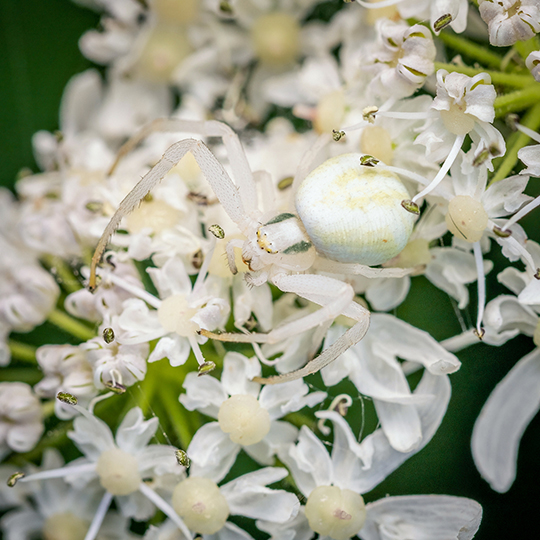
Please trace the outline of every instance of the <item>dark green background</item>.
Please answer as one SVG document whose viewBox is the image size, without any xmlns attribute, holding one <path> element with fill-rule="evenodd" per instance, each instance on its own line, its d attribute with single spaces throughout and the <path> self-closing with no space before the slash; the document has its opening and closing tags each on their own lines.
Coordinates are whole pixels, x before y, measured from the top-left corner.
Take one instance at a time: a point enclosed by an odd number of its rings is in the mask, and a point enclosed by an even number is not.
<svg viewBox="0 0 540 540">
<path fill-rule="evenodd" d="M 388 495 L 411 494 L 447 494 L 471 497 L 484 505 L 484 519 L 476 539 L 537 538 L 537 519 L 536 493 L 539 478 L 540 432 L 540 419 L 536 417 L 526 432 L 520 447 L 517 481 L 506 495 L 494 493 L 480 477 L 472 461 L 469 444 L 473 423 L 486 399 L 495 385 L 508 371 L 514 363 L 532 348 L 531 340 L 520 337 L 500 348 L 491 348 L 480 344 L 459 355 L 463 365 L 460 371 L 452 376 L 453 397 L 442 427 L 428 446 L 393 474 L 365 499 L 372 500 Z M 63 89 L 71 75 L 82 71 L 91 65 L 79 52 L 77 42 L 83 31 L 97 25 L 98 15 L 67 0 L 0 0 L 0 181 L 2 185 L 12 186 L 18 171 L 25 166 L 35 169 L 30 142 L 32 134 L 39 129 L 54 130 L 58 128 L 58 108 Z M 398 315 L 442 340 L 461 330 L 449 298 L 433 287 L 423 278 L 417 278 L 405 305 L 398 310 Z M 501 291 L 493 271 L 488 280 L 488 293 L 491 298 Z M 527 218 L 527 229 L 533 238 L 539 239 L 536 216 Z M 469 315 L 474 321 L 474 301 Z M 358 408 L 352 408 L 350 414 L 357 414 Z M 357 417 L 352 423 L 360 424 Z M 471 298 L 476 295 L 472 287 Z"/>
</svg>

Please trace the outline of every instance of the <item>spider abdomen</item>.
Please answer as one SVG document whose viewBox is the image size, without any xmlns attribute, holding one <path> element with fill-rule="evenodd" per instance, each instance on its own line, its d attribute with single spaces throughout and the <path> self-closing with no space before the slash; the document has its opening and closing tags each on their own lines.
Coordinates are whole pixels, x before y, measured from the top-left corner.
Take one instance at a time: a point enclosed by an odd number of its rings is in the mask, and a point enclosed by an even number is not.
<svg viewBox="0 0 540 540">
<path fill-rule="evenodd" d="M 345 154 L 330 159 L 311 172 L 300 185 L 296 195 L 296 209 L 312 242 L 320 254 L 335 261 L 373 265 L 381 264 L 397 255 L 406 245 L 412 232 L 415 216 L 403 208 L 401 202 L 411 197 L 397 175 L 379 166 L 371 167 L 360 164 L 361 154 Z"/>
</svg>

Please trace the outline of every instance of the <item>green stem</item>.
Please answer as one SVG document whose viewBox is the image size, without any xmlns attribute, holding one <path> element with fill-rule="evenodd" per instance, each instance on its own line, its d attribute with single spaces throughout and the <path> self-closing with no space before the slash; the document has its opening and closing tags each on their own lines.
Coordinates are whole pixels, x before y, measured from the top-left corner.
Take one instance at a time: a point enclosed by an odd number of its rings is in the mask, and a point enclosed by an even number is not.
<svg viewBox="0 0 540 540">
<path fill-rule="evenodd" d="M 36 347 L 34 346 L 12 340 L 8 340 L 8 344 L 12 358 L 25 362 L 36 364 Z"/>
<path fill-rule="evenodd" d="M 317 428 L 317 422 L 316 420 L 298 412 L 293 412 L 286 415 L 283 419 L 300 428 L 304 425 L 308 426 L 314 432 Z"/>
<path fill-rule="evenodd" d="M 539 49 L 540 45 L 539 41 L 535 35 L 534 37 L 526 41 L 519 41 L 515 43 L 514 48 L 523 59 L 526 60 L 530 53 Z"/>
<path fill-rule="evenodd" d="M 81 289 L 82 287 L 81 283 L 77 280 L 71 268 L 60 257 L 51 255 L 46 255 L 43 259 L 44 264 L 47 266 L 58 282 L 66 292 L 71 293 L 75 292 Z"/>
<path fill-rule="evenodd" d="M 444 44 L 458 52 L 463 54 L 470 58 L 477 60 L 480 64 L 489 66 L 500 70 L 501 62 L 501 57 L 488 49 L 469 40 L 449 32 L 441 32 L 439 38 Z"/>
<path fill-rule="evenodd" d="M 491 180 L 490 185 L 509 176 L 518 161 L 518 151 L 526 145 L 531 140 L 525 133 L 517 132 L 512 134 L 508 140 L 507 147 L 507 151 L 504 157 L 498 160 L 500 164 L 497 169 L 495 174 Z M 524 126 L 536 131 L 540 128 L 540 103 L 538 103 L 529 110 L 520 123 Z M 493 162 L 497 165 L 497 160 Z"/>
<path fill-rule="evenodd" d="M 492 83 L 502 85 L 520 88 L 526 87 L 531 85 L 535 82 L 532 76 L 524 75 L 517 75 L 510 73 L 505 73 L 498 71 L 488 70 L 439 62 L 435 62 L 435 70 L 444 69 L 450 72 L 454 71 L 460 73 L 473 77 L 480 73 L 487 73 L 491 78 Z"/>
<path fill-rule="evenodd" d="M 535 84 L 528 87 L 496 98 L 494 103 L 496 116 L 499 118 L 511 112 L 520 111 L 525 109 L 537 103 L 540 99 L 540 85 Z"/>
<path fill-rule="evenodd" d="M 87 341 L 97 336 L 94 331 L 93 331 L 85 325 L 73 318 L 66 313 L 57 309 L 56 309 L 49 313 L 48 321 L 77 338 L 83 341 Z"/>
<path fill-rule="evenodd" d="M 165 408 L 170 421 L 178 439 L 182 449 L 187 449 L 191 440 L 193 435 L 188 418 L 184 411 L 184 407 L 179 402 L 177 397 L 173 392 L 171 388 L 165 388 L 158 394 Z"/>
</svg>

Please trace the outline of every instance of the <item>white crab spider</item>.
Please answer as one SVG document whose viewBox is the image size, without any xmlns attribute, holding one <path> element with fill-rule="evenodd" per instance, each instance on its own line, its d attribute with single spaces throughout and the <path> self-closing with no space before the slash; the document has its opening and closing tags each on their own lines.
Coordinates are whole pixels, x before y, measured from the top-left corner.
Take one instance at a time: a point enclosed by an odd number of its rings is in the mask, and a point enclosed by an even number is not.
<svg viewBox="0 0 540 540">
<path fill-rule="evenodd" d="M 228 263 L 235 274 L 234 247 L 241 247 L 243 259 L 251 270 L 245 277 L 253 286 L 269 281 L 284 292 L 292 292 L 323 307 L 319 310 L 264 334 L 213 333 L 201 329 L 201 335 L 218 340 L 251 343 L 274 343 L 316 327 L 327 328 L 337 316 L 344 315 L 356 321 L 338 340 L 305 366 L 297 371 L 264 379 L 258 377 L 258 382 L 273 384 L 297 379 L 316 372 L 336 359 L 339 355 L 362 339 L 369 327 L 369 311 L 353 300 L 355 295 L 351 285 L 335 278 L 307 272 L 311 269 L 340 274 L 360 274 L 370 277 L 403 277 L 412 269 L 389 268 L 375 269 L 366 265 L 383 263 L 398 254 L 405 246 L 412 231 L 415 216 L 403 208 L 401 203 L 410 196 L 398 177 L 389 168 L 359 154 L 347 154 L 330 159 L 307 175 L 314 159 L 329 139 L 323 135 L 300 163 L 293 184 L 298 215 L 292 212 L 264 213 L 258 209 L 255 182 L 239 139 L 229 127 L 217 121 L 202 122 L 164 119 L 155 122 L 126 144 L 119 154 L 119 159 L 152 131 L 194 132 L 204 136 L 221 136 L 229 156 L 234 182 L 216 158 L 202 141 L 191 139 L 182 140 L 169 147 L 161 159 L 140 181 L 121 203 L 100 239 L 93 257 L 89 285 L 91 291 L 96 285 L 96 267 L 110 237 L 119 225 L 122 218 L 132 212 L 153 187 L 178 163 L 187 152 L 191 152 L 226 212 L 245 236 L 245 240 L 231 240 L 227 246 Z"/>
</svg>

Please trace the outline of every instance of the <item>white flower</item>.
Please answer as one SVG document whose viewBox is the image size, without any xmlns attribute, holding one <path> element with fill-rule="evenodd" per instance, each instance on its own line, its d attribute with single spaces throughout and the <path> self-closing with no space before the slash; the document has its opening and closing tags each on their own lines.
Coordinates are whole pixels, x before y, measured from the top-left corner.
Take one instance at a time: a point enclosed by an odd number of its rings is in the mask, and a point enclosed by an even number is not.
<svg viewBox="0 0 540 540">
<path fill-rule="evenodd" d="M 537 82 L 540 82 L 540 51 L 532 51 L 528 56 L 526 60 L 526 65 Z"/>
<path fill-rule="evenodd" d="M 287 476 L 288 472 L 285 468 L 266 467 L 262 469 L 242 475 L 219 487 L 211 474 L 207 475 L 201 470 L 198 475 L 191 474 L 174 488 L 172 495 L 172 506 L 184 521 L 188 528 L 206 540 L 252 540 L 251 536 L 241 528 L 228 520 L 230 515 L 244 516 L 253 519 L 263 519 L 273 523 L 285 523 L 295 515 L 300 505 L 295 495 L 284 490 L 267 488 L 266 486 L 280 481 Z M 180 540 L 184 538 L 169 520 L 158 527 L 151 527 L 145 536 L 144 540 Z"/>
<path fill-rule="evenodd" d="M 280 459 L 288 465 L 299 490 L 307 499 L 304 518 L 299 517 L 293 521 L 280 526 L 259 522 L 258 527 L 272 534 L 272 538 L 294 537 L 291 533 L 303 530 L 302 538 L 308 539 L 314 536 L 306 528 L 306 520 L 313 531 L 319 533 L 321 537 L 343 540 L 357 535 L 364 540 L 373 540 L 377 538 L 436 538 L 440 540 L 450 538 L 472 538 L 479 526 L 482 514 L 480 504 L 468 499 L 444 496 L 389 497 L 377 502 L 366 505 L 361 495 L 371 490 L 411 454 L 398 454 L 390 447 L 380 429 L 359 443 L 344 419 L 335 412 L 318 412 L 317 417 L 330 419 L 334 425 L 334 439 L 331 457 L 323 444 L 305 425 L 301 430 L 298 443 L 280 452 Z M 430 376 L 428 385 L 431 391 L 440 391 L 449 384 L 445 378 Z M 371 454 L 373 461 L 367 459 Z"/>
<path fill-rule="evenodd" d="M 540 7 L 537 0 L 479 0 L 479 9 L 481 17 L 488 24 L 490 44 L 497 46 L 507 46 L 512 45 L 518 41 L 524 41 L 533 37 L 536 33 L 540 32 Z"/>
<path fill-rule="evenodd" d="M 410 26 L 404 22 L 395 23 L 387 19 L 383 19 L 377 22 L 378 43 L 368 48 L 369 54 L 364 59 L 364 68 L 368 74 L 374 76 L 369 83 L 369 88 L 376 96 L 399 98 L 410 96 L 423 85 L 425 78 L 434 72 L 435 47 L 431 33 L 423 26 L 419 25 Z"/>
<path fill-rule="evenodd" d="M 26 452 L 32 449 L 39 440 L 44 430 L 40 400 L 32 392 L 31 387 L 24 383 L 18 382 L 1 382 L 0 387 L 0 460 L 11 451 L 20 452 Z"/>
<path fill-rule="evenodd" d="M 96 512 L 100 500 L 98 486 L 94 486 L 83 489 L 77 489 L 69 485 L 62 479 L 57 478 L 41 483 L 31 483 L 20 485 L 15 490 L 10 489 L 11 493 L 23 492 L 22 486 L 27 487 L 26 502 L 20 507 L 5 514 L 0 521 L 0 526 L 4 533 L 4 538 L 11 539 L 29 540 L 38 537 L 51 538 L 83 539 L 88 530 L 93 516 Z M 111 512 L 101 528 L 101 534 L 124 540 L 135 540 L 127 531 L 129 523 L 128 518 Z M 31 465 L 29 473 L 56 469 L 64 465 L 64 461 L 57 450 L 49 448 L 45 450 L 40 470 Z"/>
<path fill-rule="evenodd" d="M 145 342 L 134 344 L 127 344 L 122 341 L 127 332 L 122 330 L 116 315 L 111 318 L 106 320 L 99 328 L 99 336 L 88 341 L 80 346 L 83 351 L 85 351 L 87 360 L 93 368 L 95 387 L 99 389 L 106 387 L 115 387 L 119 385 L 124 388 L 144 379 L 147 368 L 147 359 L 149 351 L 149 344 Z M 103 332 L 110 327 L 114 333 L 114 339 L 108 343 L 103 337 Z"/>
<path fill-rule="evenodd" d="M 43 379 L 35 386 L 34 390 L 38 396 L 46 398 L 53 398 L 60 392 L 66 392 L 77 397 L 79 404 L 88 405 L 89 401 L 98 393 L 94 385 L 92 368 L 82 347 L 77 347 L 69 345 L 44 345 L 36 350 L 36 359 L 44 375 Z M 61 419 L 70 419 L 77 413 L 73 408 L 55 399 L 54 403 L 56 416 Z"/>
<path fill-rule="evenodd" d="M 322 370 L 323 380 L 327 386 L 332 386 L 348 376 L 360 393 L 372 398 L 382 429 L 390 444 L 395 450 L 406 453 L 415 450 L 426 443 L 425 436 L 422 432 L 421 411 L 429 403 L 434 407 L 444 406 L 444 395 L 427 396 L 416 391 L 412 393 L 398 358 L 421 364 L 426 368 L 424 378 L 429 374 L 441 376 L 457 371 L 460 366 L 459 360 L 445 349 L 428 334 L 390 315 L 373 313 L 371 317 L 370 327 L 365 337 L 356 345 L 348 350 L 334 362 Z M 340 327 L 332 327 L 327 334 L 325 347 L 334 342 L 343 331 Z"/>
<path fill-rule="evenodd" d="M 180 394 L 180 402 L 189 410 L 198 410 L 218 420 L 204 425 L 195 434 L 188 449 L 188 455 L 192 461 L 191 474 L 198 475 L 209 475 L 218 482 L 226 475 L 242 448 L 255 460 L 266 465 L 272 465 L 277 450 L 286 443 L 290 443 L 296 438 L 297 430 L 291 425 L 278 419 L 290 412 L 297 411 L 306 406 L 313 406 L 322 401 L 327 395 L 323 392 L 308 393 L 308 386 L 301 380 L 275 385 L 266 385 L 261 390 L 261 385 L 249 380 L 261 373 L 259 361 L 254 357 L 249 359 L 239 353 L 229 352 L 225 357 L 221 382 L 210 376 L 200 378 L 194 373 L 189 373 L 184 383 L 186 394 Z"/>
<path fill-rule="evenodd" d="M 102 421 L 81 407 L 74 405 L 81 416 L 76 417 L 73 423 L 74 429 L 68 435 L 84 456 L 63 467 L 32 474 L 21 479 L 20 482 L 25 482 L 55 478 L 65 478 L 68 483 L 84 490 L 100 487 L 101 494 L 105 490 L 85 540 L 95 540 L 113 498 L 116 497 L 116 504 L 123 516 L 144 520 L 149 519 L 155 512 L 154 503 L 185 532 L 190 536 L 183 523 L 165 501 L 143 481 L 163 474 L 183 472 L 175 458 L 175 448 L 164 445 L 148 445 L 149 441 L 153 438 L 158 425 L 157 416 L 145 422 L 140 408 L 132 408 L 125 416 L 114 437 L 108 426 Z"/>
<path fill-rule="evenodd" d="M 456 72 L 449 73 L 442 69 L 437 72 L 437 94 L 432 105 L 432 109 L 439 112 L 435 121 L 418 136 L 415 142 L 426 146 L 426 156 L 431 160 L 437 162 L 443 161 L 449 154 L 454 139 L 469 134 L 474 142 L 482 142 L 485 147 L 495 146 L 498 150 L 498 155 L 502 155 L 505 150 L 504 140 L 499 132 L 491 124 L 495 118 L 494 103 L 496 93 L 488 74 L 479 74 L 472 78 Z"/>
<path fill-rule="evenodd" d="M 53 277 L 41 267 L 31 252 L 27 249 L 17 247 L 0 233 L 0 251 L 3 255 L 0 259 L 0 341 L 12 331 L 21 332 L 28 332 L 45 321 L 50 311 L 54 309 L 59 293 L 59 289 Z M 9 364 L 9 354 L 7 350 L 5 354 L 0 354 L 0 365 Z"/>
<path fill-rule="evenodd" d="M 157 309 L 149 310 L 146 303 L 138 299 L 127 300 L 124 304 L 124 310 L 118 320 L 120 328 L 126 332 L 119 340 L 124 345 L 132 345 L 146 343 L 154 339 L 160 338 L 149 359 L 149 363 L 168 357 L 172 366 L 179 366 L 185 363 L 192 348 L 200 365 L 204 362 L 198 343 L 205 341 L 196 334 L 201 328 L 212 330 L 225 324 L 229 311 L 228 301 L 224 299 L 223 282 L 218 278 L 210 277 L 203 282 L 201 278 L 193 288 L 182 261 L 177 258 L 170 258 L 161 269 L 149 267 L 148 271 L 163 300 L 159 299 L 144 291 L 129 287 L 129 289 Z M 111 281 L 123 286 L 121 281 L 111 272 L 110 277 Z M 199 278 L 205 277 L 199 274 Z"/>
<path fill-rule="evenodd" d="M 521 148 L 518 152 L 518 158 L 528 167 L 521 173 L 525 175 L 530 175 L 536 177 L 540 177 L 540 145 L 532 145 Z"/>
</svg>

